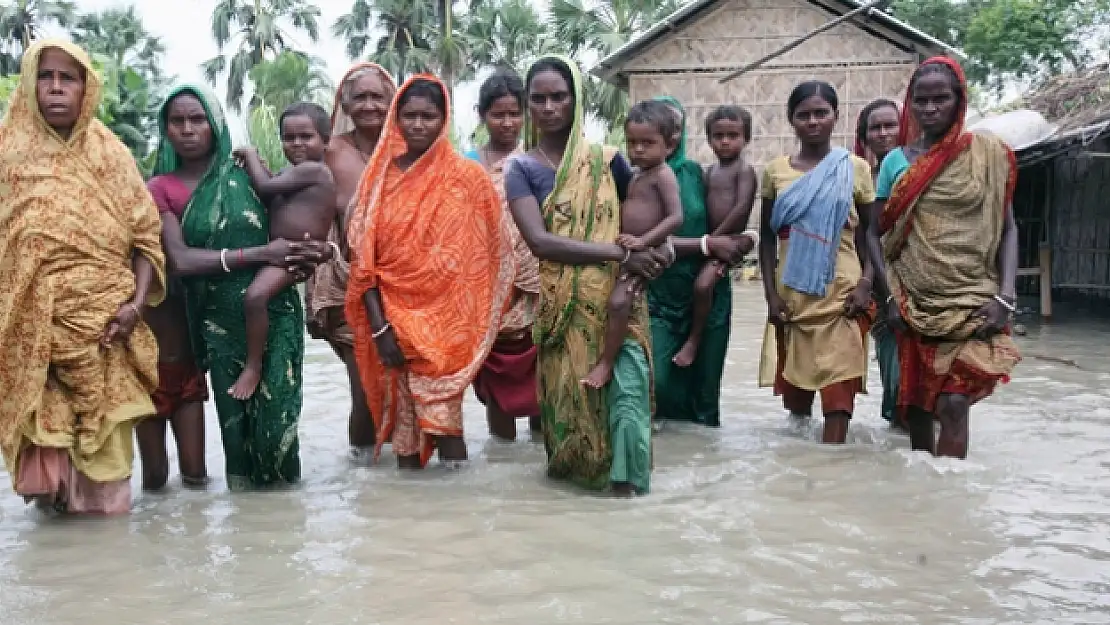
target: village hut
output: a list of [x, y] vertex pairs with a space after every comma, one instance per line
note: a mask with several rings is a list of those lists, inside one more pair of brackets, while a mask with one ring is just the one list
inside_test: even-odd
[[1021, 237], [1020, 245], [1021, 263], [1019, 290], [1027, 294], [1040, 293], [1042, 317], [1051, 317], [1053, 296], [1076, 295], [1103, 299], [1110, 298], [1110, 107], [1110, 67], [1103, 64], [1071, 74], [1054, 77], [1022, 98], [1016, 105], [1038, 112], [1055, 126], [1055, 132], [1042, 140], [1016, 150], [1019, 174], [1013, 209]]
[[753, 140], [746, 154], [757, 168], [775, 156], [791, 152], [796, 140], [784, 112], [787, 99], [795, 84], [817, 78], [833, 84], [841, 98], [841, 119], [834, 141], [844, 147], [852, 147], [856, 115], [873, 98], [884, 97], [900, 101], [916, 64], [930, 56], [957, 53], [950, 46], [878, 10], [871, 10], [809, 39], [796, 48], [735, 79], [721, 83], [722, 77], [867, 4], [856, 0], [694, 0], [658, 24], [599, 62], [592, 72], [600, 78], [628, 91], [633, 102], [663, 94], [678, 98], [686, 108], [690, 119], [688, 154], [706, 164], [714, 159], [705, 137], [704, 120], [710, 110], [725, 103], [746, 107], [753, 116]]

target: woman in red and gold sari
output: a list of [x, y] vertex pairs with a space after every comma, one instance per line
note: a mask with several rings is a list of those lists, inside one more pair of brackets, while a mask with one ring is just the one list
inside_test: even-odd
[[[912, 447], [938, 456], [967, 457], [970, 406], [990, 395], [999, 382], [1004, 382], [1021, 358], [1008, 330], [1016, 299], [1017, 232], [1010, 204], [1017, 175], [1013, 152], [997, 137], [966, 132], [967, 88], [963, 71], [954, 60], [939, 57], [927, 60], [914, 72], [906, 96], [898, 145], [882, 162], [877, 187], [878, 200], [868, 235], [878, 290], [883, 294], [890, 326], [897, 336], [901, 374], [898, 405], [909, 426]], [[939, 439], [933, 433], [933, 418], [941, 423]]]

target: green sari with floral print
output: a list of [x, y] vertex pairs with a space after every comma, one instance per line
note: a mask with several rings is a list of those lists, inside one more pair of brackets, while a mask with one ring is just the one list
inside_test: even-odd
[[[227, 392], [242, 371], [246, 357], [245, 293], [256, 272], [252, 268], [221, 274], [184, 278], [190, 334], [201, 369], [209, 371], [223, 441], [228, 487], [235, 490], [296, 482], [300, 477], [298, 424], [302, 403], [302, 369], [304, 354], [304, 321], [300, 298], [294, 286], [269, 301], [269, 330], [261, 382], [254, 396], [245, 402], [233, 399]], [[188, 202], [182, 220], [183, 237], [189, 247], [231, 250], [266, 245], [269, 239], [267, 211], [253, 190], [246, 172], [233, 163], [231, 135], [217, 97], [203, 87], [187, 85], [176, 88], [167, 98], [160, 116], [161, 139], [154, 174], [173, 173], [179, 166], [178, 158], [166, 137], [166, 115], [169, 104], [180, 94], [194, 95], [204, 106], [212, 133], [214, 151], [211, 164]]]

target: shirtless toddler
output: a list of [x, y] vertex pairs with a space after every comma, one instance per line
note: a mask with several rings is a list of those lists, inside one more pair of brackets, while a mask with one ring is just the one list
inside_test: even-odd
[[[632, 165], [637, 168], [629, 185], [627, 195], [621, 207], [621, 233], [616, 242], [629, 253], [659, 247], [683, 224], [683, 214], [677, 178], [665, 161], [673, 151], [680, 136], [680, 123], [674, 111], [663, 102], [648, 100], [630, 108], [625, 125], [627, 148]], [[635, 298], [644, 288], [642, 277], [621, 273], [614, 283], [607, 306], [607, 321], [600, 359], [581, 382], [588, 387], [600, 389], [610, 381], [614, 364], [628, 332], [628, 324]]]
[[[721, 106], [710, 113], [706, 120], [706, 133], [718, 163], [709, 168], [706, 175], [708, 226], [709, 236], [739, 235], [747, 226], [756, 195], [757, 179], [754, 168], [740, 156], [751, 137], [751, 117], [747, 110], [734, 106]], [[713, 302], [713, 294], [716, 282], [728, 275], [728, 267], [719, 260], [710, 259], [703, 266], [695, 282], [691, 330], [686, 342], [673, 358], [673, 363], [680, 367], [689, 367], [695, 362]], [[708, 238], [702, 238], [702, 252], [708, 256]]]
[[[248, 174], [256, 192], [267, 205], [269, 212], [269, 234], [271, 239], [304, 240], [325, 240], [336, 216], [335, 185], [330, 171], [323, 161], [330, 136], [330, 119], [323, 107], [308, 103], [299, 103], [286, 108], [279, 121], [284, 154], [291, 165], [274, 176], [269, 172], [254, 148], [239, 148], [234, 154]], [[271, 299], [297, 282], [296, 277], [286, 269], [275, 267], [263, 267], [256, 274], [245, 294], [244, 307], [246, 321], [247, 357], [243, 371], [228, 393], [236, 399], [245, 401], [255, 393], [261, 377], [269, 327], [268, 304]]]

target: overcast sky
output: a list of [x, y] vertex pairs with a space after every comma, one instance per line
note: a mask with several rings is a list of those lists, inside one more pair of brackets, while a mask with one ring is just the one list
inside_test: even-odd
[[[195, 82], [204, 81], [199, 65], [219, 53], [211, 36], [210, 17], [217, 0], [75, 0], [80, 12], [98, 11], [109, 7], [135, 5], [149, 31], [163, 40], [166, 46], [165, 71], [182, 81]], [[351, 0], [315, 0], [322, 13], [320, 23], [321, 41], [314, 45], [303, 35], [297, 34], [293, 44], [296, 48], [323, 59], [334, 82], [338, 82], [350, 64], [342, 41], [331, 36], [330, 29], [336, 18], [350, 9]], [[454, 107], [456, 126], [464, 133], [468, 133], [478, 121], [475, 111], [477, 89], [476, 85], [464, 85], [456, 89]], [[232, 127], [238, 141], [246, 139], [241, 121]], [[221, 84], [218, 92], [224, 93]]]

